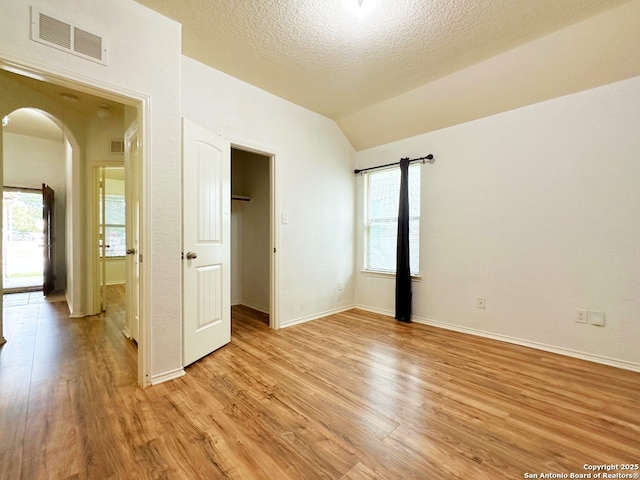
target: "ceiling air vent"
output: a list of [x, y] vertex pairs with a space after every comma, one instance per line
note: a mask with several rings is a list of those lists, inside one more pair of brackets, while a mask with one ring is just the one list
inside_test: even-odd
[[31, 32], [31, 38], [35, 41], [67, 52], [83, 58], [88, 59], [106, 65], [106, 55], [107, 51], [104, 38], [98, 35], [77, 27], [69, 23], [62, 21], [44, 13], [32, 7]]
[[110, 140], [110, 153], [113, 154], [123, 154], [124, 152], [124, 140], [117, 139], [115, 140]]

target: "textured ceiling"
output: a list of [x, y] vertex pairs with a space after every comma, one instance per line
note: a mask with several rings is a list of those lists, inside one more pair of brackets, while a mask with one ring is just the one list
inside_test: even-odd
[[634, 0], [365, 0], [366, 15], [358, 15], [357, 0], [275, 0], [253, 1], [225, 0], [137, 0], [138, 2], [180, 22], [183, 27], [183, 53], [228, 74], [338, 121], [381, 102], [586, 19]]

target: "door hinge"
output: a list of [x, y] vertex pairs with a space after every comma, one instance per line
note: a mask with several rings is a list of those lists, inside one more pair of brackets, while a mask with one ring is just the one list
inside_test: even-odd
[[143, 261], [143, 256], [141, 253], [139, 256], [139, 262], [142, 263]]

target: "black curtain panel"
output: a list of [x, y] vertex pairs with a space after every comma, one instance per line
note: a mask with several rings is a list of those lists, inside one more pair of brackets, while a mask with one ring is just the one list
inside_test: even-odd
[[396, 299], [395, 318], [400, 321], [411, 322], [411, 306], [412, 300], [411, 283], [410, 260], [409, 231], [409, 220], [410, 216], [409, 207], [408, 177], [409, 173], [409, 158], [403, 158], [400, 162], [400, 170], [401, 176], [399, 202], [397, 249], [396, 280]]

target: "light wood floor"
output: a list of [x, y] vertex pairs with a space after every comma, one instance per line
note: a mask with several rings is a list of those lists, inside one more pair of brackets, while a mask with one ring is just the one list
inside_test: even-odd
[[268, 329], [264, 315], [243, 307], [234, 307], [232, 343], [188, 368], [186, 377], [142, 390], [136, 386], [135, 347], [121, 335], [122, 311], [84, 319], [69, 319], [63, 303], [39, 303], [5, 308], [16, 319], [8, 343], [0, 349], [0, 479], [268, 479], [272, 480], [337, 479], [522, 479], [526, 473], [586, 473], [583, 464], [636, 463], [640, 460], [640, 374], [420, 325], [397, 323], [389, 318], [355, 310], [276, 332]]

